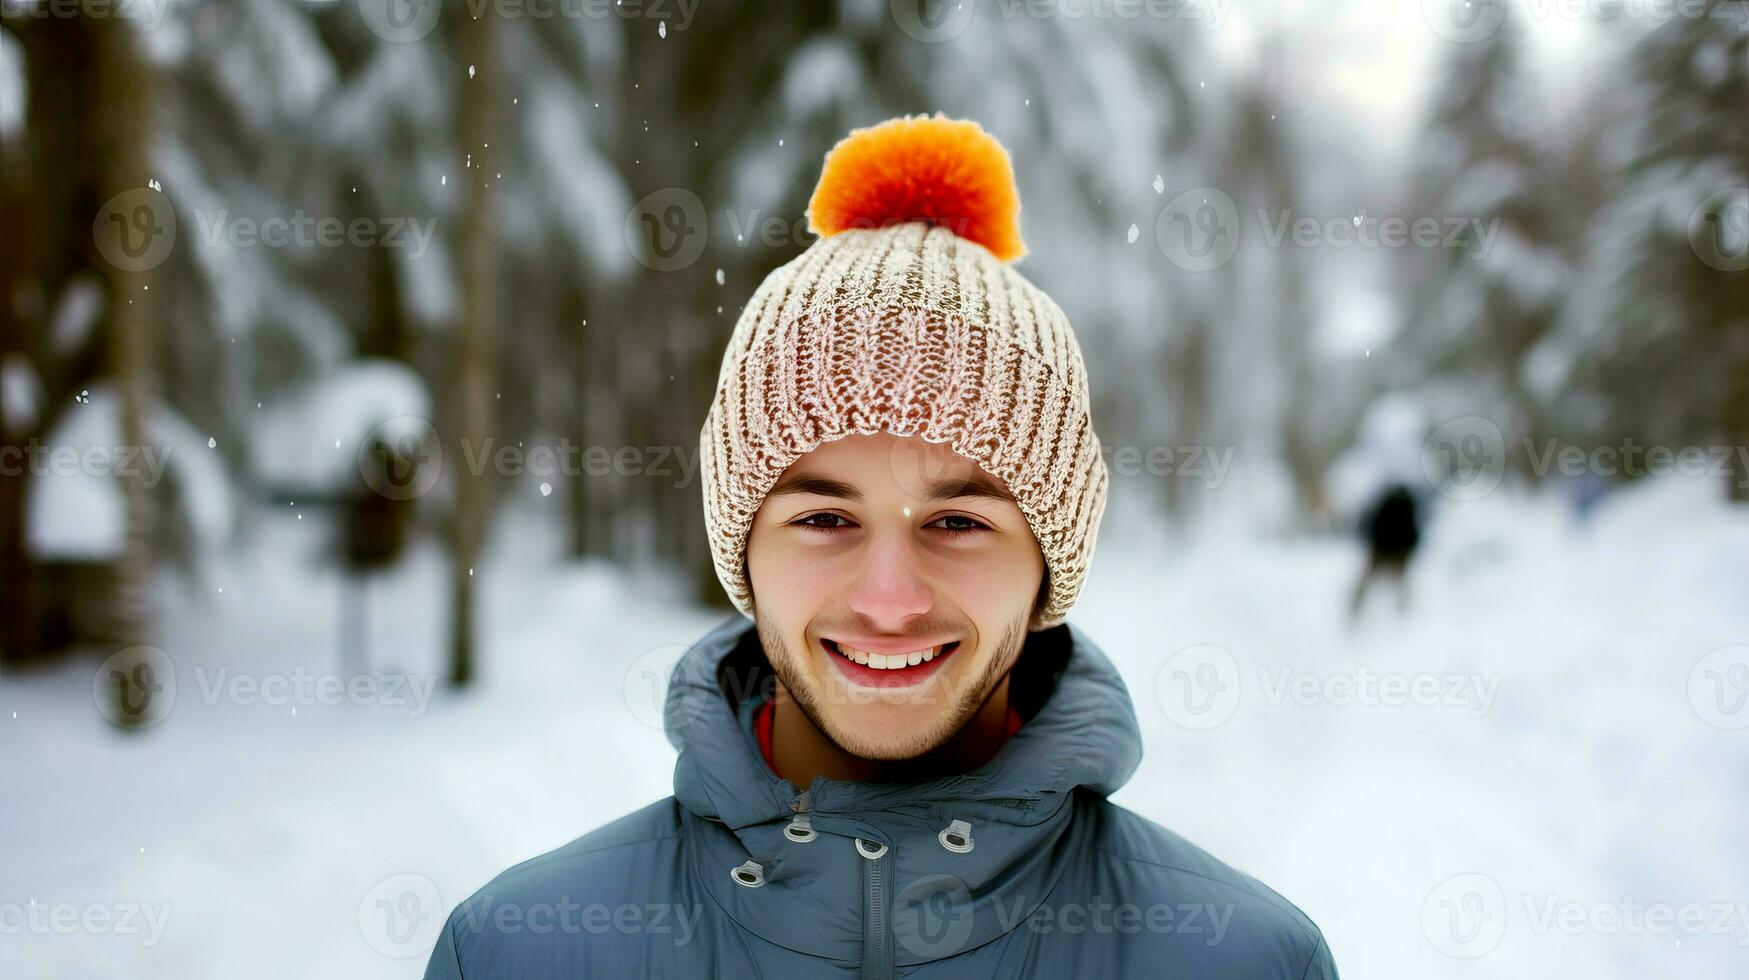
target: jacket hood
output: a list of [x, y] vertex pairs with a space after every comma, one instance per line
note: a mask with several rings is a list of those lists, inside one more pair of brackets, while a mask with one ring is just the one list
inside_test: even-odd
[[[1029, 634], [1017, 670], [1040, 669], [1040, 704], [987, 764], [964, 774], [899, 784], [817, 778], [801, 793], [766, 765], [750, 723], [759, 692], [735, 689], [748, 672], [723, 665], [766, 664], [752, 620], [735, 613], [689, 648], [674, 669], [665, 704], [665, 731], [679, 753], [674, 780], [692, 867], [702, 888], [738, 923], [770, 941], [818, 956], [855, 961], [864, 939], [863, 888], [855, 840], [890, 848], [895, 892], [917, 887], [940, 891], [943, 879], [972, 906], [975, 932], [945, 948], [924, 937], [907, 935], [907, 923], [896, 919], [898, 966], [925, 962], [990, 941], [1017, 925], [1046, 896], [1068, 861], [1081, 860], [1071, 819], [1077, 790], [1105, 797], [1126, 783], [1140, 763], [1142, 741], [1132, 701], [1116, 668], [1079, 628], [1067, 622]], [[750, 860], [764, 873], [762, 885], [747, 888], [729, 873]], [[950, 848], [943, 833], [957, 821], [969, 832], [973, 846], [963, 851]], [[815, 836], [801, 841], [791, 825], [800, 818]]]

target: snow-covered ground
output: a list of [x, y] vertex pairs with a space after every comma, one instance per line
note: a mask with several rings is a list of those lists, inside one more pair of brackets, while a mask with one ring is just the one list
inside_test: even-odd
[[[1739, 977], [1749, 965], [1749, 650], [1749, 591], [1749, 510], [1727, 508], [1712, 485], [1665, 480], [1615, 495], [1582, 530], [1554, 497], [1491, 496], [1444, 507], [1420, 562], [1406, 615], [1381, 596], [1352, 631], [1342, 615], [1361, 556], [1345, 539], [1275, 540], [1214, 533], [1178, 542], [1111, 509], [1087, 592], [1072, 616], [1124, 669], [1144, 727], [1149, 754], [1117, 801], [1169, 826], [1289, 896], [1323, 927], [1345, 977]], [[331, 700], [313, 677], [335, 673], [340, 580], [318, 566], [322, 524], [289, 509], [257, 527], [249, 547], [192, 595], [172, 589], [161, 645], [173, 664], [174, 704], [144, 735], [123, 735], [104, 722], [92, 691], [98, 658], [0, 681], [0, 978], [416, 978], [444, 912], [497, 871], [668, 793], [672, 752], [659, 730], [653, 674], [722, 616], [676, 603], [663, 580], [633, 581], [608, 566], [552, 564], [550, 537], [537, 523], [511, 528], [480, 572], [488, 633], [479, 688], [465, 697], [422, 693], [439, 675], [446, 579], [440, 553], [428, 547], [371, 590], [372, 668], [385, 687]]]

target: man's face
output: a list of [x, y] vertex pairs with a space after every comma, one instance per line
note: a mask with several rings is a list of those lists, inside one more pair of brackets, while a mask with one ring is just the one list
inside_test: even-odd
[[945, 743], [967, 722], [1006, 675], [1021, 650], [1044, 573], [1043, 554], [1022, 513], [1000, 481], [944, 445], [884, 433], [850, 436], [824, 444], [790, 465], [767, 496], [751, 527], [746, 557], [760, 639], [778, 677], [810, 720], [843, 749], [864, 759], [912, 759]]

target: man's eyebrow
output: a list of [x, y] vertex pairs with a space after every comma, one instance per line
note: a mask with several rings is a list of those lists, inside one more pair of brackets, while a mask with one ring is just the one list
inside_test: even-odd
[[[967, 477], [952, 477], [929, 483], [921, 497], [927, 501], [940, 501], [969, 497], [979, 497], [1013, 503], [1014, 499], [1010, 493], [991, 478], [980, 473]], [[864, 497], [855, 485], [824, 477], [801, 473], [782, 478], [767, 494], [768, 498], [788, 494], [811, 494], [860, 502]]]
[[862, 500], [862, 493], [853, 485], [823, 477], [819, 477], [806, 474], [795, 474], [781, 479], [767, 494], [767, 498], [790, 494], [808, 494], [840, 498], [856, 501]]
[[923, 499], [931, 501], [946, 500], [965, 497], [982, 497], [1012, 503], [1014, 499], [1011, 494], [996, 481], [981, 473], [968, 477], [947, 479], [930, 484], [923, 495]]

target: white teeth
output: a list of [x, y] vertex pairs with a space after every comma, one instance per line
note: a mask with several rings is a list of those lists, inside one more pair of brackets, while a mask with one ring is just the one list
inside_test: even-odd
[[938, 646], [927, 650], [914, 651], [907, 654], [887, 655], [858, 650], [839, 644], [834, 641], [832, 645], [840, 654], [857, 663], [875, 669], [898, 669], [933, 660], [942, 648]]

